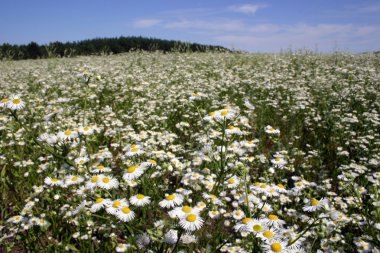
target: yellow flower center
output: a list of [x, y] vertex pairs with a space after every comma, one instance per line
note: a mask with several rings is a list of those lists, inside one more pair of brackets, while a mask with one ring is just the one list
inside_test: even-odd
[[145, 198], [146, 197], [142, 194], [138, 194], [137, 193], [136, 198], [140, 200]]
[[4, 98], [0, 101], [3, 103], [6, 103], [10, 100], [8, 98]]
[[102, 203], [104, 199], [102, 198], [97, 198], [96, 201], [96, 203]]
[[116, 208], [120, 206], [121, 205], [121, 201], [114, 201], [112, 205], [112, 207]]
[[170, 201], [175, 199], [177, 197], [173, 194], [166, 196], [166, 200], [169, 200]]
[[222, 117], [223, 116], [227, 116], [228, 115], [228, 111], [224, 111], [226, 110], [222, 111], [221, 112]]
[[57, 178], [52, 178], [51, 181], [54, 182], [58, 182], [59, 179]]
[[227, 110], [230, 109], [232, 108], [229, 106], [226, 106], [223, 108]]
[[252, 219], [247, 217], [243, 219], [242, 222], [244, 224], [248, 224], [251, 220], [252, 222]]
[[105, 166], [99, 165], [98, 164], [97, 169], [102, 170], [106, 167], [103, 167]]
[[255, 232], [260, 232], [263, 228], [264, 227], [259, 224], [256, 224], [252, 227]]
[[139, 149], [137, 148], [132, 148], [131, 151], [135, 153], [139, 151]]
[[67, 136], [69, 136], [73, 133], [72, 132], [71, 130], [67, 130], [63, 133]]
[[13, 99], [12, 102], [14, 104], [20, 104], [21, 102], [21, 100], [19, 99]]
[[283, 184], [280, 184], [276, 185], [280, 188], [284, 188], [283, 189], [285, 188]]
[[255, 182], [254, 185], [256, 186], [260, 186], [262, 184], [259, 182]]
[[149, 160], [150, 163], [154, 165], [158, 164], [157, 163], [155, 160]]
[[191, 222], [195, 222], [197, 218], [198, 217], [194, 214], [189, 214], [186, 218], [187, 221]]
[[278, 220], [279, 219], [277, 215], [270, 214], [268, 217], [270, 220]]
[[110, 181], [111, 180], [107, 177], [105, 177], [105, 179], [104, 177], [102, 181], [105, 183], [109, 183]]
[[310, 200], [312, 206], [315, 206], [319, 204], [319, 201], [317, 199], [313, 198]]
[[209, 116], [214, 116], [215, 114], [215, 112], [211, 112], [210, 111]]
[[274, 252], [280, 252], [282, 251], [282, 247], [280, 243], [275, 243], [271, 244], [271, 250]]
[[262, 184], [260, 187], [260, 188], [264, 189], [268, 186], [266, 184]]
[[233, 179], [229, 179], [228, 182], [228, 184], [234, 184], [235, 182], [235, 180]]
[[131, 212], [130, 208], [128, 207], [124, 207], [120, 210], [125, 214], [127, 214]]
[[133, 167], [129, 167], [127, 170], [128, 173], [132, 173], [136, 171], [135, 170], [139, 167], [137, 166], [131, 166]]
[[193, 96], [196, 96], [194, 97], [199, 96], [199, 94], [195, 92], [194, 94], [193, 92]]
[[277, 162], [281, 160], [281, 158], [280, 157], [276, 157], [275, 160], [276, 162], [277, 160]]
[[231, 126], [228, 127], [228, 129], [232, 130], [232, 129], [236, 128], [235, 127], [231, 125]]
[[242, 214], [241, 211], [237, 211], [236, 214], [236, 215], [240, 216]]
[[99, 179], [99, 177], [97, 176], [92, 176], [91, 181], [92, 183], [96, 183]]
[[138, 146], [136, 144], [132, 144], [131, 147], [131, 149], [136, 148]]
[[190, 213], [192, 210], [192, 208], [191, 207], [186, 205], [187, 206], [183, 206], [181, 210], [186, 213]]
[[264, 232], [263, 231], [263, 236], [269, 239], [273, 238], [274, 237], [274, 233], [272, 231], [268, 230]]
[[74, 176], [70, 179], [75, 182], [76, 180], [77, 182], [79, 178], [76, 176]]
[[83, 130], [85, 131], [89, 131], [91, 129], [88, 127], [84, 127]]

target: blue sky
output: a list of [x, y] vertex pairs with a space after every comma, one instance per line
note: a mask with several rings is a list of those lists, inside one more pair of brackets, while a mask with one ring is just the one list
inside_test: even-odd
[[335, 50], [358, 52], [380, 50], [380, 1], [352, 0], [294, 0], [260, 1], [194, 0], [190, 1], [172, 0], [133, 1], [111, 0], [48, 0], [0, 0], [0, 43], [25, 44], [30, 42], [47, 43], [54, 41], [73, 41], [97, 37], [142, 36], [220, 45], [232, 48], [255, 52], [277, 52], [281, 50], [311, 49], [321, 52], [331, 52]]

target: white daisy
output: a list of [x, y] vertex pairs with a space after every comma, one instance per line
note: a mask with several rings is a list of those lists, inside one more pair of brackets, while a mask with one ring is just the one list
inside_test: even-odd
[[130, 248], [130, 245], [128, 244], [118, 244], [116, 248], [115, 247], [116, 252], [124, 252]]
[[280, 134], [280, 130], [276, 129], [269, 125], [267, 125], [264, 129], [266, 133], [271, 134], [276, 134], [276, 135]]
[[150, 204], [151, 201], [149, 196], [146, 196], [142, 194], [138, 194], [136, 195], [135, 195], [131, 197], [130, 196], [130, 201], [132, 205], [139, 206], [144, 206]]
[[328, 204], [328, 203], [327, 199], [323, 198], [319, 199], [321, 200], [314, 199], [316, 198], [311, 198], [308, 206], [303, 207], [303, 211], [308, 212], [313, 212], [320, 209], [325, 208]]
[[106, 212], [111, 214], [116, 215], [116, 214], [121, 206], [128, 206], [128, 201], [125, 199], [115, 199], [117, 200], [110, 201], [107, 203], [106, 204]]
[[139, 165], [137, 165], [129, 167], [123, 175], [123, 179], [126, 181], [129, 181], [134, 180], [140, 177], [144, 172], [144, 167], [143, 167]]
[[95, 212], [99, 211], [101, 209], [106, 207], [107, 206], [111, 204], [111, 200], [107, 199], [105, 199], [100, 197], [96, 199], [92, 206], [91, 205], [90, 211], [94, 213]]
[[117, 218], [125, 222], [128, 222], [134, 219], [135, 217], [135, 212], [130, 209], [128, 205], [124, 205], [119, 208], [115, 215], [117, 216]]
[[172, 193], [174, 194], [165, 194], [165, 199], [159, 202], [159, 205], [164, 208], [171, 208], [175, 206], [181, 205], [183, 203], [183, 199], [184, 199], [183, 195], [176, 193]]
[[203, 220], [197, 213], [190, 213], [183, 216], [182, 217], [179, 222], [180, 226], [184, 229], [188, 231], [194, 231], [200, 229], [202, 226], [204, 221]]
[[19, 95], [12, 95], [7, 103], [7, 107], [12, 110], [20, 110], [24, 108], [25, 106], [25, 102], [21, 99]]
[[285, 221], [281, 220], [277, 215], [271, 214], [265, 219], [265, 221], [267, 225], [267, 226], [272, 227], [277, 227], [275, 228], [282, 227], [285, 223]]
[[109, 167], [106, 167], [102, 165], [96, 165], [96, 167], [95, 165], [91, 171], [93, 173], [101, 173], [110, 172], [113, 170]]
[[282, 241], [278, 240], [273, 240], [269, 241], [265, 241], [262, 247], [264, 250], [264, 251], [269, 253], [272, 252], [279, 253], [284, 252], [288, 252], [287, 246], [285, 245], [287, 244]]
[[70, 175], [65, 178], [65, 185], [70, 186], [68, 185], [73, 185], [82, 183], [84, 180], [84, 178], [80, 176], [76, 175]]
[[100, 188], [107, 189], [117, 188], [119, 184], [118, 180], [117, 179], [110, 176], [103, 176], [100, 181], [96, 184], [98, 184]]
[[193, 212], [194, 213], [199, 213], [199, 210], [197, 208], [193, 208], [187, 205], [181, 207], [177, 207], [173, 210], [169, 212], [169, 216], [173, 218], [179, 218], [183, 217], [183, 216]]
[[91, 127], [80, 127], [78, 131], [79, 131], [80, 134], [84, 135], [88, 136], [86, 135], [91, 135], [94, 131], [95, 130]]
[[78, 137], [78, 133], [75, 131], [73, 131], [69, 129], [65, 131], [63, 131], [58, 133], [58, 138], [61, 140], [70, 140], [74, 139]]
[[55, 185], [61, 186], [63, 185], [63, 181], [57, 178], [46, 177], [44, 180], [44, 182], [46, 185], [57, 186]]

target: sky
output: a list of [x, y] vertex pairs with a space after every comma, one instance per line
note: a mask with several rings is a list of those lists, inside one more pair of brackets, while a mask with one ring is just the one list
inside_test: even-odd
[[100, 37], [139, 36], [150, 37], [224, 46], [228, 48], [254, 52], [276, 52], [292, 50], [309, 50], [328, 53], [336, 51], [363, 52], [380, 50], [380, 0], [287, 0], [252, 1], [228, 0], [150, 0], [61, 0], [0, 0], [0, 43], [26, 44], [32, 41], [43, 44], [55, 41], [75, 41]]

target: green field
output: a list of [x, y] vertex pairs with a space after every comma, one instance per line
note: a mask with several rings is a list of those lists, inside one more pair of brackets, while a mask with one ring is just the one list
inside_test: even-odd
[[232, 53], [154, 53], [134, 52], [120, 55], [0, 62], [0, 193], [0, 252], [269, 252], [380, 252], [380, 57], [374, 54], [352, 55], [340, 53], [325, 55], [310, 53], [256, 54]]

